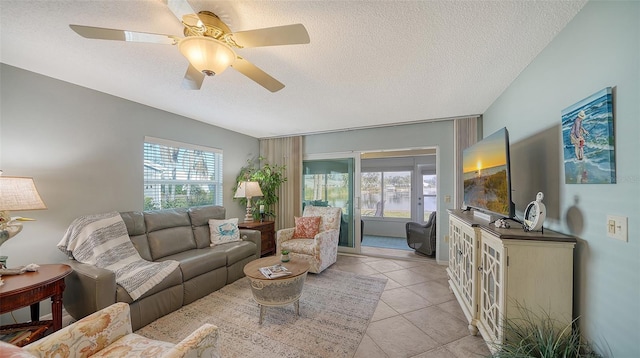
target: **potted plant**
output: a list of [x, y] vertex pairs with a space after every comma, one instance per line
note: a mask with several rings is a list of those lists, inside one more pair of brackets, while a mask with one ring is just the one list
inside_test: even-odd
[[568, 323], [562, 323], [555, 319], [545, 312], [535, 313], [516, 302], [516, 307], [521, 314], [521, 318], [513, 318], [505, 322], [505, 338], [504, 343], [495, 345], [496, 351], [491, 357], [498, 358], [520, 358], [524, 357], [533, 358], [555, 357], [574, 358], [597, 358], [601, 357], [585, 339], [581, 334], [577, 322], [577, 318]]
[[[254, 199], [255, 202], [252, 202], [252, 207], [260, 207], [264, 204], [264, 212], [254, 210], [253, 213], [254, 220], [259, 220], [262, 213], [266, 217], [275, 217], [274, 205], [278, 202], [278, 197], [277, 192], [280, 186], [287, 180], [285, 176], [285, 166], [277, 165], [272, 165], [266, 162], [264, 157], [260, 157], [256, 160], [248, 160], [246, 166], [242, 167], [236, 179], [233, 189], [234, 194], [240, 182], [247, 181], [257, 181], [260, 185], [263, 196]], [[242, 205], [246, 205], [246, 198], [239, 198]]]
[[281, 260], [282, 262], [286, 262], [290, 261], [289, 252], [288, 250], [284, 249], [282, 250], [281, 251]]

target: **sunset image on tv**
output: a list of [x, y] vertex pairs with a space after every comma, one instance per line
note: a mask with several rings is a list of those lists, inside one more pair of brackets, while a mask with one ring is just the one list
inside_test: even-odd
[[464, 150], [463, 159], [464, 201], [467, 206], [479, 209], [485, 209], [492, 212], [508, 216], [510, 205], [508, 192], [509, 188], [507, 174], [507, 153], [505, 137], [506, 128], [489, 136], [472, 146]]

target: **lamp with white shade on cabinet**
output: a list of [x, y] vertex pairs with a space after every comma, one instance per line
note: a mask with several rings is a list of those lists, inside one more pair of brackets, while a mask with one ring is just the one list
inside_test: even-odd
[[253, 197], [263, 196], [260, 186], [258, 182], [250, 181], [240, 182], [233, 198], [247, 198], [247, 204], [246, 213], [245, 217], [244, 222], [252, 222], [253, 218], [251, 205], [251, 201]]

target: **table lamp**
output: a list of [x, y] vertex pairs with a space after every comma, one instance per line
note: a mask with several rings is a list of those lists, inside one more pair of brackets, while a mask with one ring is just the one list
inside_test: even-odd
[[243, 222], [252, 222], [253, 218], [251, 206], [251, 201], [252, 197], [263, 196], [259, 183], [254, 181], [246, 181], [239, 184], [235, 194], [233, 198], [246, 198], [247, 200], [246, 214]]
[[[42, 201], [36, 188], [33, 179], [28, 177], [22, 177], [2, 176], [0, 172], [0, 246], [5, 242], [19, 233], [22, 229], [22, 224], [18, 221], [29, 221], [33, 219], [21, 218], [11, 218], [9, 211], [32, 210], [46, 209], [46, 205]], [[0, 265], [6, 266], [6, 256], [0, 256]]]

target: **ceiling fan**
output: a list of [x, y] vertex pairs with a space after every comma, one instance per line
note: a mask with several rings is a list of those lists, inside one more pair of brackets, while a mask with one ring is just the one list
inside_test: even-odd
[[231, 67], [270, 91], [275, 92], [285, 88], [283, 84], [253, 64], [242, 57], [237, 55], [233, 48], [247, 48], [269, 46], [299, 44], [307, 44], [311, 41], [303, 24], [297, 24], [243, 31], [233, 33], [226, 24], [214, 13], [207, 11], [201, 11], [196, 14], [186, 0], [162, 0], [182, 23], [184, 27], [184, 38], [171, 35], [138, 32], [70, 24], [69, 27], [84, 38], [177, 45], [182, 54], [189, 60], [189, 66], [185, 74], [182, 87], [189, 89], [200, 89], [205, 76], [211, 76], [222, 73], [227, 67]]

